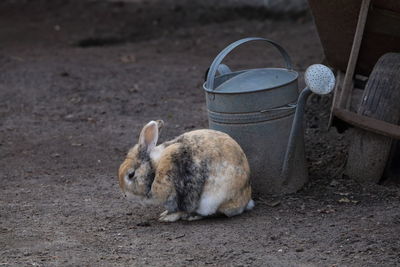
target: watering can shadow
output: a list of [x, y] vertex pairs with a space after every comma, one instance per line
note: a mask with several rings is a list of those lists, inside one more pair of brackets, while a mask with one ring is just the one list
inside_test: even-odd
[[[335, 77], [329, 68], [320, 64], [310, 65], [305, 73], [306, 88], [298, 94], [298, 73], [293, 70], [291, 59], [285, 50], [276, 42], [263, 38], [253, 37], [239, 40], [231, 44], [221, 51], [211, 64], [203, 88], [206, 94], [206, 100], [208, 112], [209, 128], [227, 133], [241, 145], [249, 161], [251, 172], [251, 179], [254, 191], [263, 194], [282, 194], [295, 192], [301, 188], [308, 179], [304, 149], [304, 139], [303, 122], [304, 108], [308, 97], [313, 93], [321, 95], [328, 94], [333, 90], [335, 83]], [[277, 49], [285, 60], [286, 68], [263, 68], [233, 71], [221, 62], [236, 47], [249, 41], [261, 41], [269, 43]]]

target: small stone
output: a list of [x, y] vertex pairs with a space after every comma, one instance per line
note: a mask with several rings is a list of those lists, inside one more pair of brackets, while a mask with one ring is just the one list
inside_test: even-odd
[[351, 200], [346, 197], [344, 197], [338, 200], [339, 203], [349, 203], [350, 201]]
[[138, 84], [134, 84], [133, 87], [129, 88], [128, 91], [128, 92], [133, 93], [138, 93], [139, 91], [139, 85]]
[[321, 213], [328, 214], [336, 212], [336, 210], [330, 206], [326, 206], [328, 207], [322, 209], [318, 209], [317, 212]]
[[294, 251], [299, 252], [304, 252], [304, 249], [302, 248], [296, 248], [296, 250]]
[[64, 118], [68, 120], [75, 118], [74, 117], [74, 115], [73, 114], [69, 114], [64, 117]]
[[78, 96], [79, 97], [73, 97], [69, 99], [70, 102], [74, 104], [77, 104], [81, 102], [82, 100], [82, 98]]
[[281, 204], [281, 203], [278, 199], [277, 201], [267, 202], [266, 203], [267, 205], [271, 207], [275, 207]]
[[125, 55], [120, 58], [120, 60], [124, 63], [132, 63], [136, 62], [136, 56], [132, 54], [130, 55]]
[[78, 143], [72, 143], [71, 146], [78, 147], [83, 145], [84, 144]]

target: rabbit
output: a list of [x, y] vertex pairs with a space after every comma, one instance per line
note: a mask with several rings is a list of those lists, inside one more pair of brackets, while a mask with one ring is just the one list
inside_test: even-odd
[[247, 159], [239, 144], [228, 135], [219, 131], [204, 129], [187, 132], [170, 141], [157, 145], [160, 130], [164, 124], [163, 120], [151, 121], [145, 125], [140, 134], [138, 143], [130, 149], [124, 161], [120, 166], [118, 175], [120, 187], [125, 196], [137, 198], [142, 203], [152, 203], [158, 205], [163, 204], [166, 210], [160, 214], [159, 221], [166, 222], [174, 222], [178, 220], [197, 220], [209, 215], [223, 214], [229, 217], [237, 215], [254, 207], [254, 202], [251, 198], [250, 171]]

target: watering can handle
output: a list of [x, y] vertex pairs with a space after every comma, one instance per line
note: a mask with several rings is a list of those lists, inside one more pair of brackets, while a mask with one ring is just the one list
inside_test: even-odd
[[287, 53], [280, 45], [273, 41], [268, 39], [257, 37], [248, 37], [250, 38], [245, 38], [237, 41], [229, 45], [216, 56], [210, 67], [207, 77], [206, 83], [206, 87], [210, 90], [214, 90], [214, 79], [220, 64], [221, 64], [222, 60], [234, 49], [240, 45], [250, 41], [265, 41], [271, 44], [276, 48], [277, 48], [283, 57], [285, 61], [287, 69], [291, 70], [293, 69], [291, 60], [288, 54]]

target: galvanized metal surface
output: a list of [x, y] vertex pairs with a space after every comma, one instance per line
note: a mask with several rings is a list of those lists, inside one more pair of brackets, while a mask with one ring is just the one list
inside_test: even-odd
[[300, 134], [303, 139], [303, 121], [305, 105], [308, 98], [312, 93], [312, 92], [309, 88], [305, 88], [301, 93], [299, 97], [292, 127], [291, 128], [286, 151], [285, 156], [283, 162], [282, 172], [282, 176], [284, 180], [283, 184], [287, 184], [289, 179], [291, 175], [291, 171], [293, 170], [293, 163], [294, 165], [293, 159], [296, 155], [296, 143], [302, 141], [298, 139]]
[[[211, 91], [206, 89], [205, 90], [208, 97], [206, 98], [208, 109], [215, 112], [230, 113], [240, 113], [257, 112], [268, 109], [281, 107], [297, 101], [298, 95], [297, 72], [294, 79], [294, 71], [290, 71], [285, 69], [272, 69], [275, 71], [270, 74], [280, 70], [283, 73], [289, 73], [292, 75], [282, 75], [280, 76], [290, 78], [290, 82], [284, 82], [282, 78], [282, 85], [262, 90], [259, 89], [255, 90], [247, 89], [247, 92], [241, 92], [233, 93], [237, 88], [226, 92], [214, 90]], [[215, 84], [218, 85], [225, 82], [229, 83], [229, 80], [242, 73], [248, 70], [219, 76], [215, 78]], [[251, 88], [256, 82], [249, 81], [247, 85]], [[232, 88], [236, 85], [232, 83]]]
[[[302, 131], [304, 112], [305, 107], [308, 97], [313, 93], [321, 95], [329, 94], [335, 86], [335, 78], [333, 72], [327, 67], [321, 64], [315, 64], [308, 67], [305, 72], [305, 82], [307, 86], [301, 93], [298, 101], [293, 124], [291, 130], [289, 138], [289, 142], [287, 148], [283, 165], [282, 176], [284, 179], [288, 179], [290, 177], [290, 173], [293, 168], [293, 158], [296, 152], [296, 145], [294, 145], [298, 142], [298, 136]], [[284, 184], [288, 182], [285, 180]]]
[[[265, 194], [282, 194], [294, 192], [300, 189], [307, 180], [307, 171], [304, 154], [304, 144], [302, 123], [297, 124], [298, 131], [295, 137], [295, 142], [291, 142], [291, 169], [286, 173], [289, 177], [283, 178], [282, 173], [282, 168], [288, 143], [298, 96], [297, 72], [291, 70], [292, 66], [289, 56], [281, 46], [269, 40], [261, 38], [247, 38], [238, 41], [228, 46], [216, 57], [211, 66], [204, 86], [209, 117], [209, 128], [227, 133], [240, 144], [247, 156], [250, 164], [252, 184], [255, 192]], [[215, 77], [218, 67], [226, 55], [239, 45], [251, 41], [265, 41], [276, 47], [284, 58], [288, 69], [276, 68], [267, 68], [227, 72], [225, 67], [220, 76]]]
[[266, 68], [262, 69], [254, 69], [248, 70], [237, 75], [219, 84], [215, 89], [211, 90], [207, 90], [208, 92], [219, 93], [235, 93], [233, 94], [240, 93], [254, 92], [264, 90], [269, 90], [289, 84], [298, 78], [298, 74], [293, 71], [289, 71], [285, 69], [271, 68]]
[[251, 171], [251, 179], [253, 191], [259, 194], [283, 194], [295, 192], [301, 188], [306, 182], [308, 177], [304, 154], [304, 145], [302, 124], [300, 134], [296, 137], [295, 148], [295, 152], [292, 159], [293, 160], [292, 167], [287, 178], [282, 177], [282, 166], [289, 138], [290, 129], [293, 121], [293, 113], [289, 116], [280, 118], [256, 123], [237, 123], [233, 124], [221, 123], [209, 120], [209, 128], [227, 133], [240, 144], [249, 160]]
[[204, 88], [207, 88], [208, 90], [212, 90], [215, 88], [214, 85], [214, 78], [218, 69], [220, 64], [221, 64], [223, 59], [234, 49], [244, 43], [252, 41], [262, 41], [267, 42], [275, 47], [281, 54], [285, 61], [287, 69], [292, 70], [292, 63], [290, 58], [286, 51], [278, 44], [275, 42], [271, 40], [263, 38], [255, 37], [248, 37], [250, 38], [245, 38], [237, 41], [231, 44], [221, 51], [216, 57], [212, 63], [209, 70]]
[[332, 71], [327, 67], [321, 64], [313, 64], [306, 69], [304, 77], [305, 78], [305, 82], [308, 88], [314, 93], [321, 95], [325, 95], [330, 93], [334, 89], [336, 80], [334, 75]]

